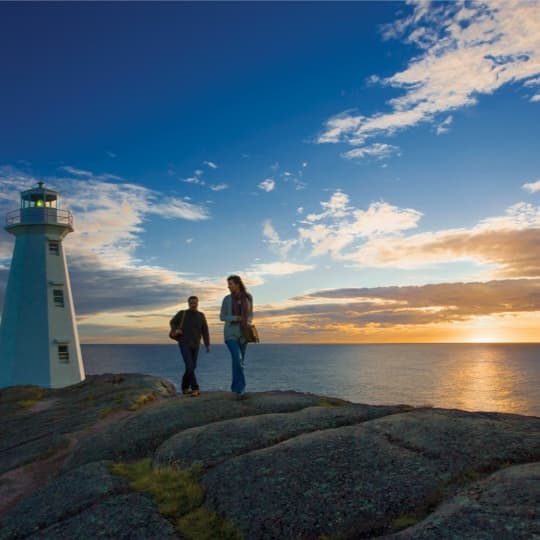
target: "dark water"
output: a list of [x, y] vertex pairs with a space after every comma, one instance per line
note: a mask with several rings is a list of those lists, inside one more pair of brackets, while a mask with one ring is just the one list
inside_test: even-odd
[[[277, 345], [257, 344], [248, 346], [246, 369], [248, 391], [260, 391], [273, 389], [290, 389], [343, 398], [357, 403], [427, 405], [476, 411], [496, 411], [540, 416], [540, 344], [418, 344], [350, 345]], [[82, 345], [86, 373], [91, 374], [110, 372], [143, 372], [166, 378], [178, 386], [183, 372], [183, 366], [177, 346], [173, 343], [165, 345]], [[197, 373], [201, 390], [229, 390], [231, 373], [229, 355], [224, 345], [215, 345], [209, 355], [201, 348]]]

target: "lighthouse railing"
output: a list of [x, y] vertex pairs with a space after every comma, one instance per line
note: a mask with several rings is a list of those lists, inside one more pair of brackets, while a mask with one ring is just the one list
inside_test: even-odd
[[46, 208], [22, 208], [9, 212], [6, 216], [6, 226], [21, 224], [56, 224], [73, 226], [73, 217], [71, 211], [45, 207]]

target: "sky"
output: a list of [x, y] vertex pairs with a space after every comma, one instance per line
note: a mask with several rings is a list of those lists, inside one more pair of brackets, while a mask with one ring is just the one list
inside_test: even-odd
[[[81, 343], [166, 343], [169, 320], [191, 294], [198, 295], [215, 343], [223, 341], [219, 312], [228, 274], [240, 274], [255, 299], [255, 321], [264, 343], [537, 342], [540, 336], [540, 1], [420, 2], [240, 2], [0, 3], [0, 216], [18, 207], [21, 192], [41, 181], [61, 193], [61, 206], [73, 212], [75, 231], [64, 239]], [[7, 283], [14, 238], [2, 229], [0, 236], [0, 304]]]

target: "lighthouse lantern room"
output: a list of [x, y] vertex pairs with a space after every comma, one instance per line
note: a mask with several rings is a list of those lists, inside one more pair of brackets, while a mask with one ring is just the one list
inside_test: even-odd
[[66, 235], [73, 231], [73, 220], [71, 212], [59, 208], [59, 192], [45, 188], [42, 181], [36, 187], [22, 192], [20, 208], [7, 214], [5, 229], [15, 236], [15, 243], [4, 303], [0, 331], [0, 388], [14, 385], [29, 384], [57, 388], [80, 382], [85, 378], [67, 265], [62, 241]]

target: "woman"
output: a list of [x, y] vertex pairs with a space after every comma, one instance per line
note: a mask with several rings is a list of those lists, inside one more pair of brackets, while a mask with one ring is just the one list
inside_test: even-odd
[[224, 329], [224, 336], [225, 342], [230, 352], [232, 361], [232, 376], [231, 391], [235, 393], [242, 399], [245, 395], [245, 389], [246, 385], [244, 371], [244, 366], [247, 343], [244, 337], [244, 331], [251, 322], [253, 314], [253, 298], [247, 291], [240, 277], [236, 275], [232, 275], [227, 278], [228, 287], [231, 294], [228, 295], [223, 299], [220, 316], [220, 320], [225, 322]]

